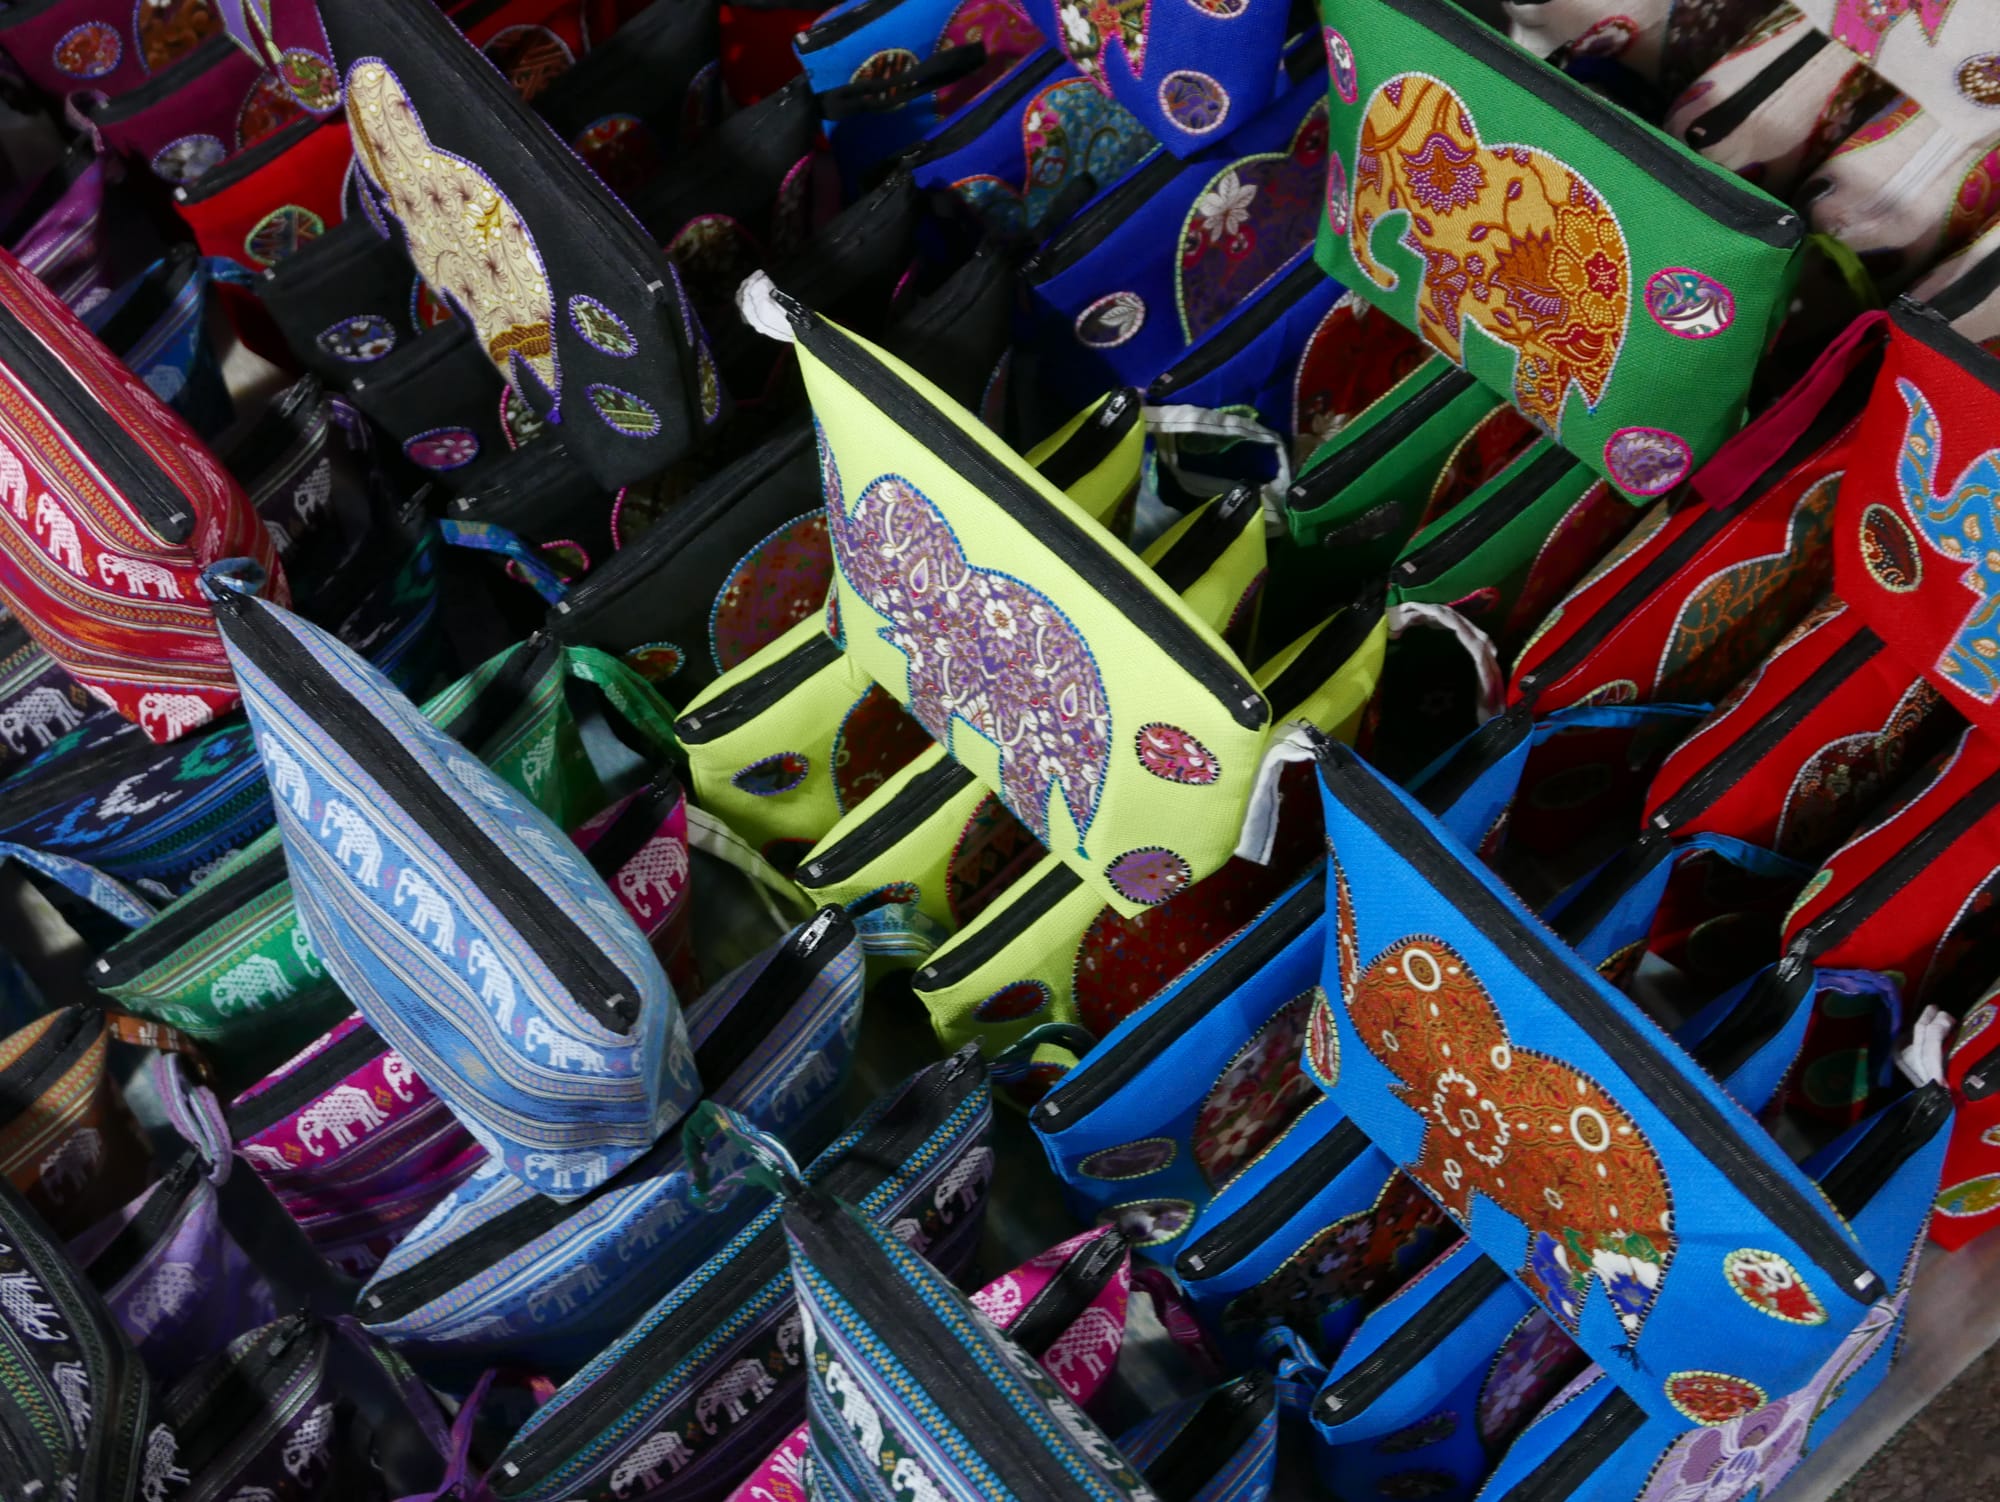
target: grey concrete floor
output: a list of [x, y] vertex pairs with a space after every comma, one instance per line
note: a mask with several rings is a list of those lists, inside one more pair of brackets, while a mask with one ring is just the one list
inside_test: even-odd
[[1971, 1365], [1887, 1443], [1835, 1497], [1834, 1502], [1973, 1502], [1990, 1502], [2000, 1491], [2000, 1348], [1992, 1349]]

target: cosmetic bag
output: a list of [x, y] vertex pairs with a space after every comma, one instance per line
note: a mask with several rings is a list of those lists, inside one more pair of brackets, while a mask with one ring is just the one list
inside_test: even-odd
[[1055, 48], [1043, 47], [1020, 60], [972, 107], [943, 122], [906, 160], [919, 189], [955, 195], [989, 236], [1014, 244], [1038, 237], [1064, 204], [1120, 177], [1159, 145], [1131, 114], [1063, 60]]
[[110, 1065], [110, 1043], [131, 1025], [84, 1006], [68, 1006], [39, 1018], [0, 1041], [0, 1172], [58, 1235], [75, 1236], [144, 1188], [151, 1154], [128, 1109]]
[[1865, 6], [1837, 0], [1795, 0], [1800, 11], [1838, 43], [1895, 86], [1915, 98], [1950, 134], [1969, 141], [1992, 134], [1996, 71], [1991, 57], [2000, 50], [2000, 29], [1989, 14], [1954, 6]]
[[87, 137], [78, 137], [14, 207], [0, 234], [0, 243], [71, 308], [89, 308], [139, 272], [163, 249], [159, 234], [131, 195], [108, 192], [117, 175], [115, 164], [104, 161]]
[[207, 318], [210, 300], [210, 277], [191, 247], [182, 244], [92, 310], [83, 320], [93, 333], [203, 439], [213, 442], [234, 422], [235, 413], [209, 333]]
[[[1479, 869], [1450, 836], [1337, 742], [1319, 750], [1337, 934], [1304, 1051], [1306, 1069], [1382, 1149], [1456, 1216], [1592, 1356], [1617, 1362], [1621, 1385], [1650, 1412], [1675, 1413], [1662, 1385], [1692, 1350], [1731, 1349], [1764, 1392], [1797, 1387], [1890, 1291], [1852, 1234], [1768, 1136], [1633, 1005], [1559, 949], [1520, 903]], [[1450, 1090], [1453, 1071], [1476, 1070], [1470, 1089], [1494, 1104], [1473, 1136], [1444, 1145], [1402, 1096], [1426, 1075], [1417, 1053], [1431, 1053]], [[1743, 1297], [1744, 1246], [1783, 1260], [1812, 1291], [1825, 1318], [1810, 1324], [1780, 1324]], [[1559, 1088], [1567, 1110], [1514, 1090], [1516, 1067]], [[1424, 986], [1453, 989], [1449, 1024], [1431, 1020]], [[1698, 1227], [1671, 1211], [1693, 1193], [1705, 1207]], [[1474, 1190], [1508, 1214], [1475, 1207]], [[1524, 1140], [1550, 1144], [1526, 1158]]]
[[1566, 50], [1572, 56], [1608, 59], [1650, 81], [1657, 81], [1669, 98], [1686, 88], [1727, 50], [1737, 45], [1772, 8], [1765, 0], [1545, 0], [1506, 0], [1504, 7], [1515, 42], [1544, 58]]
[[1168, 527], [1140, 555], [1159, 581], [1182, 600], [1187, 609], [1217, 632], [1240, 660], [1249, 658], [1258, 623], [1258, 610], [1268, 576], [1267, 536], [1259, 492], [1250, 485], [1239, 485], [1201, 504]]
[[[885, 333], [883, 346], [932, 379], [952, 400], [981, 413], [982, 420], [1017, 446], [1025, 441], [1025, 429], [1015, 420], [1008, 379], [1013, 357], [1012, 327], [1017, 273], [1012, 247], [984, 240], [977, 250], [934, 286], [897, 302], [894, 320]], [[1120, 393], [1108, 393], [1093, 405], [1100, 414], [1110, 404], [1114, 416]], [[1113, 531], [1124, 539], [1130, 529], [1113, 526]], [[1091, 509], [1077, 489], [1071, 496]], [[1137, 400], [1130, 422], [1137, 425]]]
[[1779, 4], [1757, 28], [1678, 98], [1662, 122], [1665, 133], [1684, 141], [1709, 160], [1784, 198], [1884, 99], [1887, 90], [1870, 70], [1816, 29], [1788, 4]]
[[1910, 288], [1907, 295], [1912, 302], [1930, 307], [1957, 332], [1991, 354], [2000, 340], [2000, 300], [1995, 297], [2000, 281], [2000, 226], [1993, 226], [1954, 255], [1939, 262]]
[[221, 29], [219, 16], [210, 7], [185, 0], [164, 5], [148, 5], [130, 11], [104, 0], [43, 0], [11, 9], [0, 29], [0, 47], [25, 81], [42, 94], [60, 98], [81, 85], [114, 96], [138, 87]]
[[[255, 581], [212, 571], [209, 577], [266, 767], [304, 926], [333, 979], [493, 1154], [533, 1187], [563, 1199], [585, 1193], [639, 1154], [685, 1110], [698, 1088], [676, 999], [647, 942], [547, 816], [475, 761], [367, 664], [324, 633], [239, 591]], [[479, 1047], [473, 1070], [452, 1037]]]
[[[629, 213], [468, 46], [442, 13], [377, 10], [365, 0], [342, 0], [325, 11], [329, 39], [346, 69], [346, 109], [358, 160], [379, 210], [394, 219], [424, 280], [449, 291], [493, 365], [545, 419], [562, 422], [571, 453], [608, 489], [642, 478], [681, 457], [723, 410], [724, 396], [705, 340], [670, 269]], [[472, 218], [439, 212], [426, 193], [471, 192], [480, 207]], [[492, 121], [503, 121], [515, 152], [479, 166], [466, 152], [491, 157]], [[514, 247], [501, 263], [486, 269], [496, 236]]]
[[[1333, 63], [1329, 120], [1334, 140], [1318, 259], [1331, 277], [1381, 305], [1514, 404], [1577, 457], [1635, 499], [1665, 494], [1708, 458], [1740, 423], [1752, 367], [1787, 305], [1805, 228], [1797, 214], [1521, 51], [1447, 0], [1366, 0], [1341, 6], [1325, 36]], [[1450, 269], [1474, 247], [1499, 268], [1477, 294]], [[1516, 272], [1514, 246], [1550, 236], [1547, 270]], [[1420, 58], [1433, 72], [1398, 72], [1398, 63]], [[1463, 322], [1468, 314], [1483, 336], [1469, 341]], [[1401, 249], [1379, 231], [1392, 224]]]
[[643, 787], [613, 803], [574, 830], [572, 837], [650, 942], [678, 995], [699, 996], [703, 991], [691, 933], [692, 899], [688, 799], [677, 775], [669, 768], [661, 770]]
[[1205, 337], [1228, 323], [1260, 290], [1270, 291], [1311, 246], [1328, 154], [1326, 114], [1315, 52], [1303, 44], [1289, 57], [1284, 91], [1229, 137], [1185, 160], [1159, 152], [1101, 188], [1023, 267], [1034, 311], [1030, 335], [1043, 379], [1056, 383], [1050, 394], [1066, 410], [1112, 384], [1147, 385]]
[[111, 99], [85, 88], [70, 96], [70, 103], [102, 150], [109, 151], [172, 187], [192, 182], [227, 158], [305, 115], [276, 76], [264, 72], [248, 54], [219, 33], [137, 88]]
[[1252, 1371], [1159, 1412], [1118, 1437], [1118, 1448], [1142, 1473], [1157, 1496], [1197, 1502], [1259, 1502], [1274, 1494], [1278, 1484], [1279, 1388], [1266, 1373]]
[[345, 376], [347, 395], [389, 438], [411, 464], [434, 475], [451, 477], [444, 483], [460, 488], [475, 483], [512, 449], [505, 422], [503, 384], [486, 358], [471, 324], [456, 318], [423, 330], [381, 359]]
[[2000, 1208], [2000, 1114], [1995, 1114], [1996, 1086], [2000, 1086], [2000, 1054], [1996, 1054], [1989, 1029], [2000, 1012], [2000, 986], [1992, 987], [1967, 1010], [1951, 1033], [1944, 1080], [1952, 1091], [1954, 1119], [1930, 1230], [1931, 1239], [1949, 1250], [1955, 1250], [1992, 1228]]
[[[1867, 1401], [1894, 1360], [1925, 1214], [1938, 1177], [1950, 1116], [1949, 1093], [1935, 1085], [1916, 1090], [1807, 1161], [1806, 1168], [1874, 1261], [1898, 1278], [1797, 1385], [1774, 1390], [1742, 1372], [1741, 1345], [1709, 1346], [1730, 1370], [1691, 1369], [1670, 1374], [1664, 1385], [1671, 1407], [1647, 1406], [1617, 1368], [1541, 1417], [1517, 1439], [1480, 1495], [1497, 1501], [1556, 1494], [1671, 1502], [1697, 1497], [1729, 1502], [1773, 1494], [1803, 1458]], [[1783, 1308], [1814, 1313], [1795, 1283], [1767, 1282], [1786, 1299]], [[1744, 1252], [1744, 1268], [1756, 1268], [1767, 1279], [1785, 1272]]]
[[[671, 1476], [676, 1495], [720, 1499], [805, 1417], [805, 1355], [799, 1310], [788, 1273], [781, 1203], [762, 1203], [734, 1237], [564, 1385], [511, 1440], [487, 1473], [487, 1487], [504, 1502], [608, 1502], [658, 1491]], [[953, 1276], [965, 1269], [979, 1234], [993, 1166], [990, 1093], [977, 1050], [969, 1048], [894, 1085], [806, 1169], [808, 1181], [873, 1215]], [[714, 1189], [705, 1136], [690, 1129], [686, 1146], [701, 1183]], [[732, 1183], [742, 1177], [749, 1126], [733, 1128], [726, 1161]]]
[[195, 576], [217, 558], [245, 553], [268, 569], [266, 587], [279, 600], [289, 599], [269, 541], [240, 490], [197, 437], [97, 341], [39, 281], [10, 257], [0, 256], [0, 298], [10, 315], [4, 357], [5, 411], [0, 413], [0, 498], [6, 501], [0, 550], [0, 599], [46, 650], [98, 697], [159, 743], [174, 740], [234, 705], [237, 695]]
[[423, 331], [412, 315], [410, 294], [415, 270], [395, 240], [383, 236], [364, 215], [336, 223], [292, 255], [265, 269], [255, 288], [264, 308], [283, 335], [296, 362], [335, 388], [344, 387], [351, 376], [361, 375]]
[[[670, 1131], [627, 1170], [576, 1206], [553, 1204], [510, 1175], [485, 1168], [440, 1204], [386, 1260], [358, 1297], [358, 1317], [378, 1336], [433, 1369], [475, 1374], [485, 1365], [514, 1364], [538, 1371], [573, 1373], [721, 1247], [749, 1218], [748, 1203], [712, 1215], [701, 1212], [678, 1134]], [[809, 1156], [834, 1136], [835, 1111], [861, 1021], [863, 967], [860, 943], [851, 921], [837, 909], [824, 909], [688, 1007], [689, 1030], [707, 1098], [776, 1135], [801, 1156]]]

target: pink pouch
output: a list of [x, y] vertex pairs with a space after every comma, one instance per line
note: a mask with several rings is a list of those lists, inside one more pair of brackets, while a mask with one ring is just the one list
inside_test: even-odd
[[94, 89], [71, 94], [72, 113], [104, 150], [130, 160], [171, 186], [184, 185], [305, 114], [276, 76], [224, 36], [213, 36], [169, 69], [122, 96], [109, 98]]
[[578, 828], [572, 838], [649, 940], [680, 997], [699, 997], [703, 989], [689, 937], [689, 886], [690, 864], [685, 791], [672, 771], [662, 771], [648, 786], [615, 802]]
[[126, 0], [23, 0], [0, 13], [0, 47], [30, 84], [56, 99], [77, 88], [88, 87], [113, 97], [138, 87], [192, 50], [205, 38], [222, 30], [222, 18], [208, 0], [178, 0], [133, 4]]

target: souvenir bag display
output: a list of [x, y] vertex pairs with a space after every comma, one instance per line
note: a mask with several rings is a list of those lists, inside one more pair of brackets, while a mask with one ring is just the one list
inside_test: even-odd
[[[248, 594], [255, 578], [213, 569], [208, 576], [267, 771], [302, 921], [331, 977], [508, 1170], [555, 1198], [575, 1198], [640, 1154], [687, 1108], [698, 1088], [677, 1001], [648, 943], [548, 817], [488, 771], [369, 666], [330, 636]], [[478, 1067], [450, 1038], [482, 1040]]]
[[[359, 1295], [358, 1315], [373, 1332], [433, 1370], [477, 1374], [484, 1366], [513, 1362], [536, 1370], [569, 1373], [585, 1363], [729, 1240], [750, 1216], [750, 1202], [703, 1214], [678, 1133], [670, 1132], [615, 1179], [576, 1205], [559, 1206], [489, 1166], [443, 1201], [388, 1259]], [[705, 1099], [775, 1135], [800, 1156], [809, 1156], [834, 1136], [837, 1103], [862, 1018], [862, 953], [853, 923], [837, 909], [826, 909], [728, 977], [686, 1009]]]
[[1952, 135], [1970, 141], [1991, 135], [1995, 92], [1995, 55], [2000, 53], [2000, 29], [1992, 16], [1960, 4], [1868, 5], [1849, 0], [1794, 0], [1799, 10], [1834, 41], [1914, 99]]
[[171, 187], [190, 183], [237, 151], [247, 148], [304, 114], [281, 83], [222, 35], [213, 35], [185, 57], [138, 88], [108, 99], [87, 89], [70, 97], [100, 148], [118, 155]]
[[[366, 194], [402, 231], [406, 247], [426, 283], [449, 292], [496, 370], [546, 419], [560, 422], [570, 452], [608, 489], [641, 479], [681, 457], [722, 411], [724, 397], [706, 344], [671, 270], [628, 211], [470, 47], [441, 12], [377, 8], [372, 0], [340, 0], [324, 8], [328, 35], [345, 72], [345, 105]], [[471, 194], [478, 211], [459, 216], [436, 206], [459, 191]]]
[[221, 29], [218, 15], [206, 5], [180, 3], [144, 6], [132, 11], [107, 0], [40, 0], [11, 9], [0, 27], [0, 46], [22, 78], [42, 93], [59, 98], [82, 86], [115, 96], [141, 86]]
[[460, 486], [474, 482], [511, 448], [503, 408], [507, 393], [470, 324], [453, 318], [423, 330], [379, 361], [347, 376], [347, 390], [352, 400], [396, 445], [410, 464]]
[[1513, 39], [1538, 55], [1549, 56], [1565, 49], [1576, 55], [1608, 58], [1649, 80], [1657, 80], [1669, 97], [1684, 89], [1772, 8], [1765, 0], [1622, 0], [1504, 0]]
[[[705, 1195], [749, 1196], [756, 1212], [729, 1241], [565, 1384], [517, 1433], [487, 1472], [486, 1485], [505, 1502], [612, 1502], [672, 1483], [689, 1497], [724, 1498], [806, 1415], [807, 1360], [801, 1314], [789, 1275], [782, 1203], [766, 1200], [758, 1184], [744, 1182], [750, 1162], [767, 1155], [786, 1162], [782, 1147], [738, 1119], [703, 1105], [685, 1129], [688, 1160]], [[978, 1239], [993, 1173], [990, 1092], [977, 1049], [969, 1048], [894, 1085], [803, 1171], [805, 1181], [874, 1217], [952, 1277], [964, 1271]]]
[[198, 437], [16, 261], [0, 253], [0, 300], [8, 316], [0, 351], [0, 501], [0, 593], [11, 613], [71, 675], [155, 742], [173, 741], [233, 706], [238, 696], [197, 579], [200, 569], [224, 556], [248, 555], [267, 571], [262, 587], [278, 600], [289, 599], [269, 538], [242, 493]]
[[[1632, 498], [1661, 496], [1705, 462], [1740, 423], [1752, 370], [1789, 297], [1804, 226], [1796, 213], [1508, 43], [1448, 0], [1340, 0], [1326, 9], [1332, 139], [1318, 261], [1335, 280], [1378, 303], [1514, 404], [1550, 436]], [[1448, 269], [1475, 250], [1497, 268], [1479, 293]], [[1548, 235], [1547, 270], [1530, 276], [1513, 251]], [[1412, 58], [1426, 58], [1427, 72], [1402, 71]]]
[[354, 376], [364, 376], [390, 353], [422, 332], [423, 325], [413, 318], [411, 293], [415, 272], [406, 255], [364, 215], [333, 224], [296, 253], [263, 270], [256, 289], [264, 307], [284, 337], [296, 361], [334, 387], [343, 387]]
[[202, 438], [213, 441], [232, 423], [235, 414], [208, 331], [209, 275], [189, 246], [179, 246], [85, 316], [86, 325]]
[[143, 1189], [151, 1154], [127, 1106], [110, 1061], [112, 1041], [130, 1030], [134, 1042], [143, 1036], [129, 1019], [115, 1019], [83, 1005], [51, 1011], [0, 1041], [0, 1171], [59, 1235], [75, 1236]]

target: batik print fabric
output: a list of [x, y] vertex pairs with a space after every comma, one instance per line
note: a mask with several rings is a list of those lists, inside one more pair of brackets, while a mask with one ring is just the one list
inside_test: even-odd
[[1968, 143], [1991, 138], [1994, 105], [2000, 104], [2000, 18], [1974, 0], [1797, 0], [1797, 7], [1816, 26], [1881, 77], [1910, 96], [1951, 135]]
[[0, 48], [32, 87], [59, 100], [78, 89], [88, 89], [113, 98], [139, 87], [222, 30], [221, 19], [210, 0], [161, 0], [129, 5], [120, 0], [87, 0], [83, 3], [54, 4], [26, 7], [0, 25]]
[[[234, 705], [238, 694], [197, 579], [202, 568], [221, 557], [249, 555], [265, 570], [264, 591], [281, 602], [289, 597], [270, 539], [245, 496], [202, 441], [17, 262], [0, 252], [0, 304], [10, 317], [12, 350], [0, 350], [0, 599], [43, 648], [89, 691], [158, 742], [174, 741]], [[104, 448], [92, 429], [108, 423], [121, 435], [122, 453]]]

